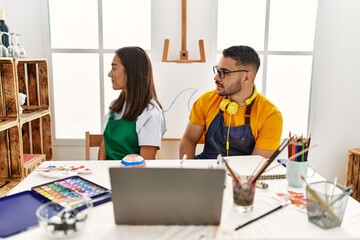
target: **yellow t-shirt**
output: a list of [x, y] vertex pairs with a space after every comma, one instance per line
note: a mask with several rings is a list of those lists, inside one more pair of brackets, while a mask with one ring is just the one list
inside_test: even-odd
[[[262, 94], [258, 93], [251, 110], [250, 121], [252, 132], [256, 142], [255, 147], [266, 150], [275, 150], [279, 147], [282, 130], [283, 121], [281, 113], [272, 102], [265, 98]], [[204, 93], [193, 105], [189, 119], [193, 124], [205, 126], [205, 130], [204, 134], [206, 134], [211, 123], [219, 111], [220, 109], [220, 104], [224, 97], [217, 94], [216, 90], [215, 90]], [[245, 119], [244, 117], [246, 109], [246, 105], [239, 108], [237, 113], [231, 116], [231, 121], [230, 126], [240, 126], [245, 124]], [[228, 127], [230, 115], [226, 112], [223, 113], [224, 123]], [[204, 136], [200, 141], [204, 142]]]

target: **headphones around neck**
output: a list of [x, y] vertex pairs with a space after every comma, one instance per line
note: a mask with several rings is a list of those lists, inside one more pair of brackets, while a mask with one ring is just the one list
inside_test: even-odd
[[[228, 99], [227, 96], [221, 101], [220, 105], [220, 109], [225, 112], [225, 110], [228, 114], [233, 115], [237, 113], [239, 108], [239, 106], [237, 102], [234, 102]], [[254, 89], [252, 94], [249, 98], [245, 100], [245, 104], [247, 105], [251, 104], [252, 101], [256, 98], [257, 94], [256, 86], [254, 84]]]

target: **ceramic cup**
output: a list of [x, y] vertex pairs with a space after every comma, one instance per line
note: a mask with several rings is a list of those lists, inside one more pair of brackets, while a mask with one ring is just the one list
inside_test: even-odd
[[[305, 182], [301, 179], [301, 175], [307, 178], [314, 176], [315, 172], [315, 167], [311, 164], [306, 161], [304, 162], [300, 162], [291, 160], [287, 160], [286, 163], [286, 178], [289, 186], [294, 187], [303, 187]], [[308, 171], [309, 168], [312, 171]]]

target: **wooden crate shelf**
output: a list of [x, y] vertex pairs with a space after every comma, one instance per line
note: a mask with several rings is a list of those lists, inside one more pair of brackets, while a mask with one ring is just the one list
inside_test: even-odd
[[0, 132], [0, 176], [5, 177], [12, 178], [10, 177], [18, 178], [22, 178], [22, 172], [23, 166], [22, 161], [22, 151], [20, 131], [18, 126], [15, 126]]
[[23, 105], [24, 110], [28, 109], [33, 110], [37, 107], [43, 109], [49, 109], [49, 86], [47, 66], [47, 62], [45, 59], [41, 59], [37, 60], [31, 59], [21, 60], [16, 60], [16, 70], [18, 82], [18, 88], [20, 92], [26, 95], [26, 102], [24, 106]]
[[46, 155], [44, 154], [24, 154], [23, 158], [24, 166], [24, 177], [28, 176], [33, 170], [43, 162], [46, 161]]
[[27, 122], [21, 124], [22, 130], [23, 150], [24, 154], [45, 154], [47, 160], [52, 160], [52, 150], [51, 127], [51, 119], [50, 114], [46, 115], [42, 116]]
[[2, 131], [7, 129], [18, 125], [18, 121], [17, 118], [9, 117], [0, 117], [0, 131]]
[[29, 122], [33, 120], [47, 115], [50, 114], [50, 110], [48, 109], [43, 109], [39, 108], [41, 109], [31, 110], [24, 110], [22, 114], [20, 116], [20, 123], [24, 123]]
[[345, 186], [351, 186], [353, 187], [353, 191], [351, 195], [355, 199], [360, 202], [360, 152], [360, 148], [356, 149], [350, 149], [348, 154], [349, 156], [347, 163], [346, 172]]
[[12, 179], [10, 180], [0, 181], [0, 197], [6, 196], [7, 193], [20, 182], [20, 179]]
[[[46, 59], [23, 59], [1, 58], [0, 61], [0, 182], [19, 181], [26, 176], [39, 164], [43, 161], [52, 159], [52, 132], [49, 87], [48, 68]], [[26, 95], [25, 104], [20, 108], [18, 98], [20, 92]], [[31, 161], [24, 163], [24, 153], [26, 159], [31, 153]]]
[[14, 63], [12, 59], [8, 58], [1, 58], [0, 61], [0, 117], [9, 117], [18, 118], [18, 93], [15, 80], [14, 82], [15, 72]]

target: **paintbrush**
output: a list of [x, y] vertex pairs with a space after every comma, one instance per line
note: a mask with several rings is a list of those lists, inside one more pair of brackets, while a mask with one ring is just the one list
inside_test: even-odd
[[333, 221], [337, 223], [335, 224], [340, 224], [340, 220], [338, 218], [333, 212], [329, 204], [328, 204], [322, 199], [321, 198], [316, 192], [312, 189], [311, 188], [307, 182], [304, 176], [302, 175], [301, 174], [301, 179], [305, 182], [306, 186], [306, 190], [320, 206], [322, 209], [328, 213], [330, 218], [332, 218]]
[[262, 164], [261, 168], [257, 172], [254, 177], [253, 176], [249, 182], [249, 184], [256, 182], [257, 179], [263, 174], [266, 169], [272, 162], [284, 149], [292, 140], [292, 138], [288, 139], [284, 139], [284, 140], [276, 151], [275, 151], [267, 162], [264, 163], [266, 164]]
[[[307, 152], [311, 149], [317, 146], [319, 144], [316, 144], [312, 146], [305, 149], [301, 151], [296, 154], [293, 155], [289, 157], [289, 160], [292, 160], [301, 155]], [[265, 172], [264, 170], [264, 173], [269, 171], [281, 165], [283, 165], [283, 163], [279, 163], [274, 166], [268, 169], [267, 168]], [[286, 165], [285, 166], [286, 168]]]
[[256, 221], [257, 220], [266, 216], [286, 206], [291, 202], [289, 201], [286, 202], [269, 211], [263, 214], [258, 217], [256, 217], [256, 218], [249, 221], [241, 225], [240, 225], [234, 229], [236, 231], [245, 226], [251, 223]]
[[50, 166], [48, 167], [38, 167], [37, 166], [36, 171], [44, 171], [48, 172], [53, 171], [57, 171], [69, 170], [73, 169], [70, 167], [66, 167], [62, 166], [58, 167], [54, 166]]
[[239, 180], [237, 176], [231, 168], [228, 163], [226, 159], [223, 159], [224, 164], [225, 162], [226, 167], [235, 181], [239, 184], [240, 183]]
[[330, 202], [330, 206], [331, 206], [339, 200], [346, 196], [346, 195], [350, 195], [352, 192], [352, 188], [350, 187], [348, 188], [344, 191], [336, 198]]

